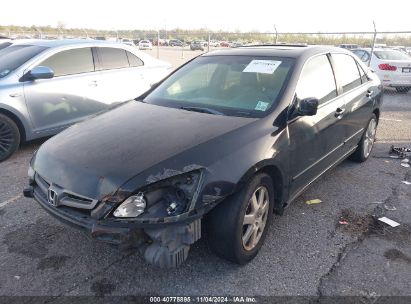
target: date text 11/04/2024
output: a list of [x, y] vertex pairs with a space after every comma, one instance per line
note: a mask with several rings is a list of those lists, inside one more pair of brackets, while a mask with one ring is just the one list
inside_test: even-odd
[[150, 303], [257, 303], [256, 297], [233, 296], [234, 297], [218, 296], [207, 296], [185, 297], [172, 296], [170, 297], [165, 296], [161, 297], [150, 297]]

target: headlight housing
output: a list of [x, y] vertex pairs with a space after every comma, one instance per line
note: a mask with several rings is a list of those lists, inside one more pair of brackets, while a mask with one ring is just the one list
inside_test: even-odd
[[147, 204], [143, 193], [141, 193], [141, 192], [134, 196], [131, 196], [124, 201], [114, 212], [113, 215], [116, 217], [136, 217], [143, 213], [145, 210]]
[[140, 189], [118, 206], [113, 213], [113, 216], [117, 218], [133, 218], [137, 217], [140, 219], [155, 219], [176, 216], [185, 212], [189, 211], [196, 198], [196, 194], [200, 184], [201, 178], [201, 170], [193, 171], [173, 176], [146, 186]]

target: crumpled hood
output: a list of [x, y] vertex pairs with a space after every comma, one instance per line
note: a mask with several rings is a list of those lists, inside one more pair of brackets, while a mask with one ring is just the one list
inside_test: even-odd
[[192, 112], [131, 101], [126, 104], [72, 127], [50, 139], [42, 145], [38, 151], [32, 164], [35, 171], [46, 180], [72, 192], [92, 198], [100, 199], [107, 195], [114, 193], [120, 186], [133, 177], [164, 161], [172, 163], [174, 158], [183, 152], [256, 120], [251, 118], [231, 117]]

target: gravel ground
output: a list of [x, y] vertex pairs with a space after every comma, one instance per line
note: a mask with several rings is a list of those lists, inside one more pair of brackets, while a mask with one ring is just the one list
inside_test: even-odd
[[[112, 295], [181, 295], [307, 296], [320, 302], [330, 296], [357, 296], [370, 301], [381, 296], [411, 296], [411, 206], [411, 185], [405, 185], [401, 181], [406, 180], [411, 181], [411, 169], [400, 166], [400, 160], [387, 158], [390, 145], [410, 146], [411, 136], [411, 94], [396, 94], [389, 92], [386, 96], [377, 136], [377, 141], [371, 157], [367, 162], [359, 164], [347, 161], [330, 171], [313, 185], [287, 209], [283, 216], [275, 216], [264, 246], [258, 256], [250, 263], [244, 266], [233, 265], [213, 255], [203, 238], [192, 247], [188, 260], [179, 269], [161, 270], [146, 264], [137, 252], [121, 252], [116, 248], [90, 239], [85, 235], [61, 224], [50, 216], [32, 200], [23, 198], [21, 193], [27, 182], [28, 162], [33, 152], [43, 141], [30, 142], [24, 145], [18, 153], [0, 165], [0, 296], [55, 296], [43, 301], [55, 301], [70, 295], [105, 296]], [[402, 223], [398, 227], [392, 228], [374, 219], [383, 215]], [[305, 205], [304, 200], [320, 198], [323, 203], [315, 205]], [[347, 221], [348, 225], [339, 224], [340, 219]]]

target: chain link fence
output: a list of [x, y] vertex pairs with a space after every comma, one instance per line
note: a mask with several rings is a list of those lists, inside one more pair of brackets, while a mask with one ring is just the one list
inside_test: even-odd
[[[104, 31], [83, 29], [59, 29], [48, 27], [34, 27], [26, 28], [4, 27], [0, 26], [0, 36], [8, 37], [14, 39], [69, 39], [73, 38], [105, 40], [131, 43], [138, 47], [140, 40], [150, 40], [152, 44], [152, 49], [143, 50], [158, 58], [168, 61], [177, 66], [202, 52], [206, 52], [218, 49], [224, 49], [249, 45], [280, 44], [321, 45], [328, 45], [339, 46], [350, 49], [361, 47], [371, 48], [376, 47], [391, 47], [411, 55], [411, 31], [379, 32], [375, 31], [363, 32], [295, 32], [291, 33], [271, 32], [262, 33], [258, 32], [210, 32], [206, 30], [191, 31], [187, 30], [162, 30], [158, 31], [146, 30], [123, 31], [119, 30]], [[195, 48], [191, 47], [195, 43]]]

